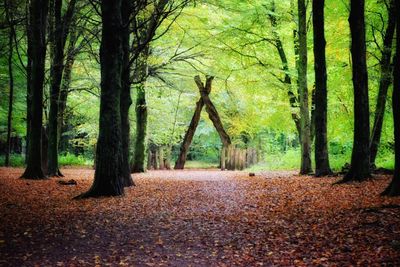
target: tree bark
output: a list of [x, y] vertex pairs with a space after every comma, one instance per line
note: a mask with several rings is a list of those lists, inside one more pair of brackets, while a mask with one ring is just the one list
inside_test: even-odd
[[308, 98], [307, 75], [307, 38], [306, 11], [305, 0], [298, 0], [298, 32], [299, 48], [298, 74], [299, 93], [300, 109], [301, 142], [301, 165], [300, 174], [308, 174], [312, 172], [311, 159], [311, 140], [310, 131], [311, 129], [310, 120]]
[[122, 153], [121, 122], [120, 104], [121, 84], [121, 78], [123, 62], [122, 32], [122, 23], [121, 8], [122, 0], [101, 0], [102, 24], [102, 32], [100, 52], [101, 76], [100, 122], [99, 125], [99, 134], [96, 152], [96, 165], [94, 181], [89, 191], [77, 197], [80, 198], [104, 196], [113, 196], [122, 195], [124, 191], [124, 185], [121, 171]]
[[370, 132], [369, 113], [368, 79], [366, 59], [365, 26], [365, 16], [364, 14], [365, 4], [364, 0], [351, 0], [351, 7], [349, 20], [351, 33], [351, 48], [353, 76], [354, 98], [354, 140], [352, 153], [351, 166], [349, 171], [344, 177], [343, 182], [355, 180], [356, 181], [363, 181], [371, 176], [370, 169], [370, 161], [369, 136]]
[[131, 95], [130, 66], [129, 62], [130, 60], [129, 56], [130, 56], [129, 46], [130, 44], [130, 28], [129, 30], [131, 8], [129, 0], [122, 0], [122, 7], [121, 11], [123, 27], [122, 32], [123, 65], [122, 68], [122, 89], [120, 97], [121, 130], [122, 138], [122, 155], [121, 170], [125, 187], [128, 187], [134, 185], [133, 179], [132, 179], [129, 161], [130, 141], [130, 133], [129, 110], [132, 103]]
[[48, 6], [48, 0], [31, 0], [29, 8], [29, 23], [28, 46], [28, 57], [30, 58], [29, 75], [29, 87], [28, 98], [31, 96], [31, 102], [28, 101], [28, 113], [30, 117], [29, 130], [29, 141], [27, 161], [27, 168], [20, 178], [33, 179], [42, 179], [46, 178], [41, 166], [42, 152], [41, 144], [42, 126], [42, 112], [43, 92], [44, 74], [46, 50], [46, 29]]
[[327, 133], [327, 80], [326, 63], [325, 48], [326, 44], [324, 30], [324, 0], [313, 0], [312, 4], [313, 6], [314, 51], [315, 86], [315, 109], [314, 113], [315, 131], [315, 161], [316, 167], [314, 175], [318, 177], [333, 174], [330, 168], [329, 159]]
[[145, 84], [141, 82], [137, 87], [136, 108], [135, 106], [136, 114], [136, 133], [134, 154], [134, 158], [132, 168], [132, 172], [136, 173], [145, 171], [146, 142], [147, 122], [147, 118], [148, 116], [146, 99]]
[[370, 148], [371, 153], [370, 158], [370, 166], [375, 167], [375, 162], [381, 137], [383, 122], [384, 118], [386, 101], [387, 97], [388, 89], [392, 81], [392, 69], [391, 65], [392, 49], [392, 45], [393, 39], [396, 23], [396, 15], [395, 0], [391, 0], [390, 3], [388, 13], [388, 20], [387, 25], [384, 36], [382, 53], [380, 61], [380, 65], [381, 73], [379, 87], [375, 111], [373, 128], [372, 128]]
[[203, 101], [210, 119], [212, 122], [220, 137], [221, 141], [225, 147], [231, 145], [231, 140], [229, 136], [226, 132], [221, 121], [218, 113], [217, 110], [211, 101], [209, 97], [209, 94], [211, 90], [211, 84], [214, 77], [210, 76], [206, 77], [206, 82], [205, 87], [203, 84], [199, 76], [195, 76], [195, 81], [198, 87]]
[[[400, 196], [400, 76], [399, 78], [400, 69], [400, 16], [396, 16], [396, 52], [394, 60], [393, 79], [393, 86], [392, 105], [394, 125], [395, 156], [395, 169], [392, 181], [382, 194], [382, 195], [393, 196]], [[400, 11], [400, 1], [396, 0], [396, 9]]]
[[70, 1], [67, 13], [63, 18], [62, 13], [62, 0], [55, 0], [51, 2], [54, 5], [50, 7], [52, 11], [51, 14], [55, 17], [50, 20], [55, 24], [51, 27], [53, 31], [50, 36], [52, 37], [50, 41], [51, 53], [50, 85], [50, 107], [48, 125], [48, 148], [47, 152], [48, 162], [48, 169], [47, 173], [49, 177], [59, 176], [63, 176], [59, 170], [58, 161], [58, 123], [60, 90], [64, 65], [64, 49], [69, 29], [69, 23], [72, 17], [75, 3], [75, 0]]
[[9, 26], [9, 40], [8, 46], [9, 44], [8, 64], [9, 86], [9, 100], [7, 120], [7, 136], [6, 149], [5, 162], [5, 166], [9, 166], [10, 164], [11, 143], [12, 123], [13, 109], [14, 87], [13, 62], [12, 64], [13, 52], [13, 46], [15, 34], [15, 30], [12, 24], [12, 16], [10, 3], [8, 0], [4, 0], [5, 6], [6, 19]]
[[191, 142], [192, 142], [194, 134], [199, 122], [201, 113], [202, 110], [204, 105], [203, 98], [201, 98], [197, 101], [195, 111], [193, 115], [187, 131], [186, 132], [180, 149], [180, 153], [175, 164], [174, 169], [184, 169], [184, 167]]

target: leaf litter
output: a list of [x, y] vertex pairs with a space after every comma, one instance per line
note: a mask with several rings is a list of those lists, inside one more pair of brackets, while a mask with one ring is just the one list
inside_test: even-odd
[[400, 266], [400, 198], [388, 198], [378, 196], [390, 181], [390, 176], [380, 175], [367, 182], [332, 186], [339, 177], [319, 178], [299, 176], [294, 172], [272, 172], [258, 173], [252, 178], [245, 172], [223, 172], [215, 170], [152, 171], [142, 174], [134, 174], [135, 187], [127, 188], [123, 197], [96, 198], [76, 201], [71, 198], [89, 189], [94, 172], [88, 169], [64, 169], [64, 181], [75, 180], [77, 185], [66, 186], [53, 179], [38, 181], [18, 179], [23, 170], [18, 168], [0, 168], [0, 266], [211, 266], [366, 266], [377, 265]]

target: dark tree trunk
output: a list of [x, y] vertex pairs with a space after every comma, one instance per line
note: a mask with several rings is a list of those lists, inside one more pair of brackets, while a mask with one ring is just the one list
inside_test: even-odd
[[[390, 184], [382, 194], [389, 196], [400, 196], [400, 76], [399, 78], [400, 69], [400, 16], [396, 16], [396, 52], [394, 61], [393, 80], [393, 87], [392, 104], [394, 124], [395, 153], [395, 169], [393, 178]], [[400, 11], [400, 1], [396, 0], [396, 9]]]
[[63, 59], [62, 34], [62, 20], [61, 18], [62, 0], [55, 0], [50, 2], [50, 17], [51, 21], [50, 24], [55, 23], [50, 27], [53, 31], [50, 35], [51, 58], [50, 81], [50, 105], [48, 125], [48, 143], [47, 152], [48, 164], [47, 173], [49, 177], [62, 176], [58, 166], [58, 148], [57, 143], [58, 136], [57, 132], [58, 120], [57, 121], [58, 113], [58, 102], [60, 89], [60, 85], [62, 77]]
[[101, 76], [101, 92], [99, 134], [96, 152], [96, 165], [94, 181], [90, 190], [77, 198], [105, 196], [113, 196], [122, 195], [124, 191], [124, 185], [121, 172], [122, 152], [121, 123], [120, 103], [121, 85], [121, 77], [123, 61], [121, 4], [123, 0], [101, 0], [102, 24], [102, 32], [100, 52]]
[[288, 89], [288, 94], [290, 106], [292, 110], [292, 118], [295, 124], [299, 136], [300, 138], [300, 119], [297, 111], [299, 107], [299, 101], [296, 95], [294, 94], [293, 89], [287, 57], [281, 40], [278, 34], [277, 29], [277, 21], [275, 11], [275, 1], [273, 1], [271, 5], [271, 11], [268, 15], [272, 28], [272, 33], [274, 38], [275, 46], [277, 50], [282, 63], [282, 69], [284, 73], [284, 78], [283, 82], [287, 85]]
[[15, 35], [14, 27], [12, 24], [12, 16], [10, 4], [7, 0], [5, 0], [5, 9], [7, 22], [9, 25], [9, 47], [8, 64], [9, 86], [9, 100], [7, 120], [7, 138], [6, 149], [5, 162], [5, 166], [9, 166], [10, 164], [11, 141], [12, 125], [13, 100], [14, 96], [14, 84], [13, 65], [12, 61], [13, 55], [13, 42]]
[[351, 7], [349, 20], [351, 33], [351, 48], [353, 75], [354, 99], [354, 140], [352, 153], [351, 166], [349, 171], [344, 177], [343, 182], [354, 180], [357, 181], [363, 181], [371, 176], [370, 169], [370, 161], [369, 136], [370, 132], [369, 115], [368, 77], [367, 71], [366, 56], [365, 29], [365, 16], [364, 14], [365, 4], [364, 0], [351, 0]]
[[381, 74], [375, 112], [373, 128], [372, 128], [370, 148], [370, 166], [375, 167], [375, 162], [381, 137], [383, 123], [385, 111], [385, 108], [388, 90], [392, 80], [391, 60], [392, 54], [392, 45], [393, 39], [396, 23], [396, 15], [395, 0], [391, 0], [389, 6], [387, 27], [385, 31], [383, 43], [383, 48], [380, 63]]
[[136, 108], [135, 106], [136, 114], [136, 134], [135, 143], [134, 156], [132, 168], [132, 172], [136, 173], [145, 171], [146, 144], [147, 119], [148, 114], [147, 109], [146, 96], [145, 87], [144, 83], [140, 83], [137, 87]]
[[317, 177], [329, 175], [333, 172], [330, 170], [327, 135], [327, 80], [326, 63], [325, 48], [326, 44], [324, 32], [324, 0], [313, 0], [312, 4], [313, 6], [314, 49], [315, 86], [315, 109], [314, 113], [315, 133], [315, 162], [316, 166], [315, 173]]
[[129, 162], [130, 140], [130, 133], [129, 110], [132, 103], [131, 95], [130, 68], [129, 59], [130, 53], [129, 49], [130, 39], [130, 31], [129, 27], [130, 21], [130, 15], [131, 9], [129, 0], [122, 0], [122, 11], [121, 9], [123, 27], [122, 32], [122, 40], [123, 58], [122, 75], [121, 77], [122, 89], [120, 97], [121, 128], [122, 148], [122, 154], [121, 171], [123, 179], [123, 183], [125, 187], [128, 187], [134, 185], [133, 180], [131, 174]]
[[28, 46], [28, 56], [30, 59], [30, 64], [29, 68], [30, 72], [29, 77], [29, 89], [31, 98], [30, 109], [27, 114], [30, 114], [29, 140], [27, 166], [25, 171], [21, 177], [28, 179], [41, 179], [46, 178], [41, 166], [42, 152], [41, 144], [42, 126], [42, 113], [43, 91], [44, 74], [46, 50], [46, 29], [48, 6], [48, 0], [31, 0], [29, 10], [29, 23]]
[[[32, 60], [30, 55], [32, 55], [32, 41], [28, 41], [27, 44], [27, 65], [26, 69], [27, 73], [27, 80], [26, 87], [27, 91], [26, 96], [26, 100], [27, 104], [26, 111], [27, 116], [26, 117], [26, 138], [25, 136], [26, 141], [25, 162], [26, 165], [28, 162], [30, 141], [29, 143], [30, 138], [31, 120], [31, 115], [32, 91], [30, 83], [31, 79], [31, 70]], [[27, 40], [31, 40], [32, 39], [31, 34], [30, 23], [28, 18], [26, 22], [26, 30]], [[27, 1], [26, 4], [26, 8], [27, 12], [26, 16], [29, 18], [29, 1]]]
[[54, 24], [51, 28], [53, 29], [51, 44], [52, 55], [51, 62], [50, 78], [51, 82], [50, 91], [50, 108], [48, 124], [48, 148], [47, 152], [48, 160], [48, 168], [47, 173], [49, 177], [58, 176], [62, 176], [62, 175], [59, 169], [58, 160], [58, 142], [59, 108], [60, 90], [64, 65], [64, 50], [67, 37], [69, 32], [70, 24], [74, 12], [76, 0], [70, 0], [66, 13], [62, 17], [62, 0], [55, 0], [51, 2], [55, 5], [50, 7], [54, 16], [52, 20]]
[[300, 174], [308, 174], [312, 172], [311, 159], [311, 128], [309, 110], [308, 98], [307, 75], [307, 38], [306, 11], [305, 0], [298, 0], [298, 33], [299, 47], [298, 76], [299, 91], [300, 111], [301, 140], [301, 165]]
[[140, 54], [136, 62], [135, 68], [134, 72], [135, 72], [138, 83], [136, 87], [136, 101], [135, 105], [136, 117], [136, 132], [134, 152], [134, 156], [131, 171], [135, 173], [145, 172], [146, 145], [146, 138], [148, 114], [147, 108], [146, 97], [145, 83], [148, 73], [148, 67], [147, 60], [149, 52], [149, 47], [147, 46]]

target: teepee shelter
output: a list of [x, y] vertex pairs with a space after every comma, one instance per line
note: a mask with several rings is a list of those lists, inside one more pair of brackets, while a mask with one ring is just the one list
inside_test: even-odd
[[231, 140], [229, 136], [223, 127], [221, 120], [218, 113], [209, 96], [211, 89], [212, 82], [214, 78], [213, 76], [206, 76], [206, 80], [205, 85], [201, 80], [200, 76], [194, 76], [194, 80], [199, 90], [200, 94], [200, 99], [197, 101], [195, 111], [191, 120], [190, 124], [186, 133], [180, 149], [180, 153], [175, 164], [174, 169], [184, 169], [184, 167], [189, 149], [191, 143], [200, 119], [200, 115], [204, 105], [208, 114], [208, 115], [219, 135], [224, 148], [231, 146]]

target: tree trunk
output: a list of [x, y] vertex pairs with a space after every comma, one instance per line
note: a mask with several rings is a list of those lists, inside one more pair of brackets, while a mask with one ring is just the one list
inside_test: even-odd
[[52, 27], [53, 31], [51, 41], [51, 59], [50, 82], [50, 108], [48, 124], [48, 148], [47, 152], [48, 160], [48, 168], [47, 172], [48, 176], [63, 176], [59, 169], [58, 160], [58, 142], [59, 108], [60, 90], [64, 65], [64, 50], [71, 22], [75, 7], [76, 0], [70, 0], [66, 13], [62, 17], [62, 0], [55, 0], [51, 2], [55, 5], [50, 7], [54, 16], [52, 19], [53, 24]]
[[349, 171], [342, 180], [345, 182], [354, 180], [357, 181], [363, 181], [371, 176], [370, 169], [370, 162], [369, 135], [370, 131], [369, 116], [368, 78], [366, 60], [365, 27], [364, 13], [365, 5], [364, 0], [351, 0], [351, 7], [349, 20], [352, 40], [351, 45], [352, 64], [353, 74], [354, 100], [354, 140], [352, 153], [351, 166]]
[[136, 111], [136, 135], [135, 144], [133, 165], [131, 171], [135, 173], [140, 172], [144, 172], [145, 170], [146, 143], [147, 119], [148, 116], [146, 99], [145, 84], [141, 83], [137, 86]]
[[42, 112], [43, 92], [44, 74], [46, 50], [46, 30], [48, 6], [48, 0], [31, 0], [29, 10], [28, 56], [30, 59], [30, 64], [29, 68], [30, 72], [29, 77], [29, 88], [31, 99], [30, 108], [28, 102], [28, 114], [30, 114], [29, 135], [29, 140], [27, 166], [25, 171], [21, 177], [28, 179], [42, 179], [46, 178], [41, 166], [42, 152], [41, 144], [42, 126]]
[[381, 137], [383, 123], [388, 89], [391, 83], [392, 79], [391, 61], [392, 51], [392, 45], [393, 39], [396, 23], [396, 15], [395, 0], [391, 0], [388, 12], [388, 18], [387, 27], [385, 31], [383, 43], [383, 48], [380, 63], [381, 73], [379, 86], [379, 90], [377, 98], [374, 120], [371, 136], [370, 151], [370, 166], [375, 167], [375, 162]]
[[130, 15], [131, 9], [129, 0], [122, 0], [122, 11], [121, 9], [123, 27], [122, 32], [123, 65], [122, 68], [122, 89], [120, 97], [121, 128], [122, 140], [122, 155], [121, 170], [125, 187], [128, 187], [134, 185], [133, 180], [131, 174], [129, 161], [130, 141], [130, 133], [129, 110], [132, 103], [131, 94], [130, 68], [129, 59], [130, 53], [129, 49], [130, 41], [130, 31], [129, 27], [130, 21]]
[[312, 172], [311, 159], [311, 147], [310, 130], [311, 130], [308, 99], [307, 74], [307, 38], [306, 11], [305, 0], [298, 0], [298, 36], [299, 44], [298, 79], [299, 89], [300, 111], [301, 140], [301, 165], [300, 174], [308, 174]]
[[164, 160], [164, 153], [163, 146], [159, 146], [158, 148], [159, 168], [160, 169], [162, 170], [165, 169]]
[[99, 134], [96, 152], [96, 165], [94, 181], [89, 191], [77, 197], [80, 198], [93, 197], [102, 196], [113, 196], [122, 195], [124, 191], [124, 185], [121, 172], [122, 152], [121, 123], [120, 103], [121, 85], [121, 79], [123, 60], [122, 33], [121, 0], [101, 0], [102, 24], [102, 32], [100, 52], [101, 76], [101, 92]]
[[317, 177], [333, 174], [330, 168], [329, 159], [327, 133], [327, 80], [326, 63], [325, 48], [326, 44], [324, 32], [324, 0], [313, 0], [312, 4], [313, 6], [314, 47], [315, 88], [315, 109], [314, 113], [315, 127], [315, 162], [316, 166], [315, 173]]
[[[32, 41], [28, 41], [32, 39], [31, 34], [30, 24], [29, 19], [26, 19], [26, 24], [27, 46], [27, 80], [26, 87], [27, 91], [26, 98], [27, 103], [26, 112], [27, 115], [26, 120], [26, 138], [25, 136], [26, 141], [25, 162], [26, 165], [28, 162], [30, 141], [29, 143], [30, 138], [31, 120], [32, 95], [32, 88], [30, 84], [31, 79], [32, 65], [32, 60], [31, 56], [33, 52]], [[26, 2], [27, 18], [29, 18], [29, 5], [30, 5], [29, 1]]]
[[186, 132], [180, 149], [180, 153], [175, 164], [174, 169], [184, 169], [184, 167], [189, 149], [191, 143], [200, 119], [201, 112], [203, 108], [204, 104], [203, 99], [201, 98], [197, 101], [195, 111], [193, 115], [189, 126]]
[[[57, 132], [58, 120], [58, 101], [62, 76], [63, 60], [64, 53], [62, 43], [63, 42], [62, 37], [63, 33], [61, 16], [62, 0], [55, 0], [50, 2], [50, 19], [55, 24], [50, 26], [53, 31], [50, 35], [53, 38], [50, 38], [51, 56], [50, 83], [50, 107], [48, 125], [48, 148], [47, 152], [48, 162], [48, 167], [47, 174], [49, 177], [62, 176], [58, 166], [58, 148], [57, 143], [58, 136]], [[53, 14], [55, 16], [51, 18]]]
[[[393, 86], [392, 105], [394, 124], [395, 155], [395, 169], [393, 179], [389, 185], [382, 194], [389, 196], [400, 196], [400, 76], [399, 78], [400, 69], [400, 16], [396, 16], [396, 52], [394, 61], [393, 78]], [[400, 1], [396, 0], [396, 9], [400, 11]]]
[[9, 86], [9, 100], [7, 120], [7, 138], [6, 149], [5, 162], [5, 166], [9, 166], [10, 164], [11, 143], [12, 123], [13, 102], [14, 94], [14, 84], [13, 65], [12, 61], [13, 55], [13, 42], [15, 35], [15, 30], [12, 24], [12, 17], [10, 3], [6, 0], [5, 3], [5, 10], [7, 22], [10, 28], [9, 31], [9, 45], [8, 64]]

